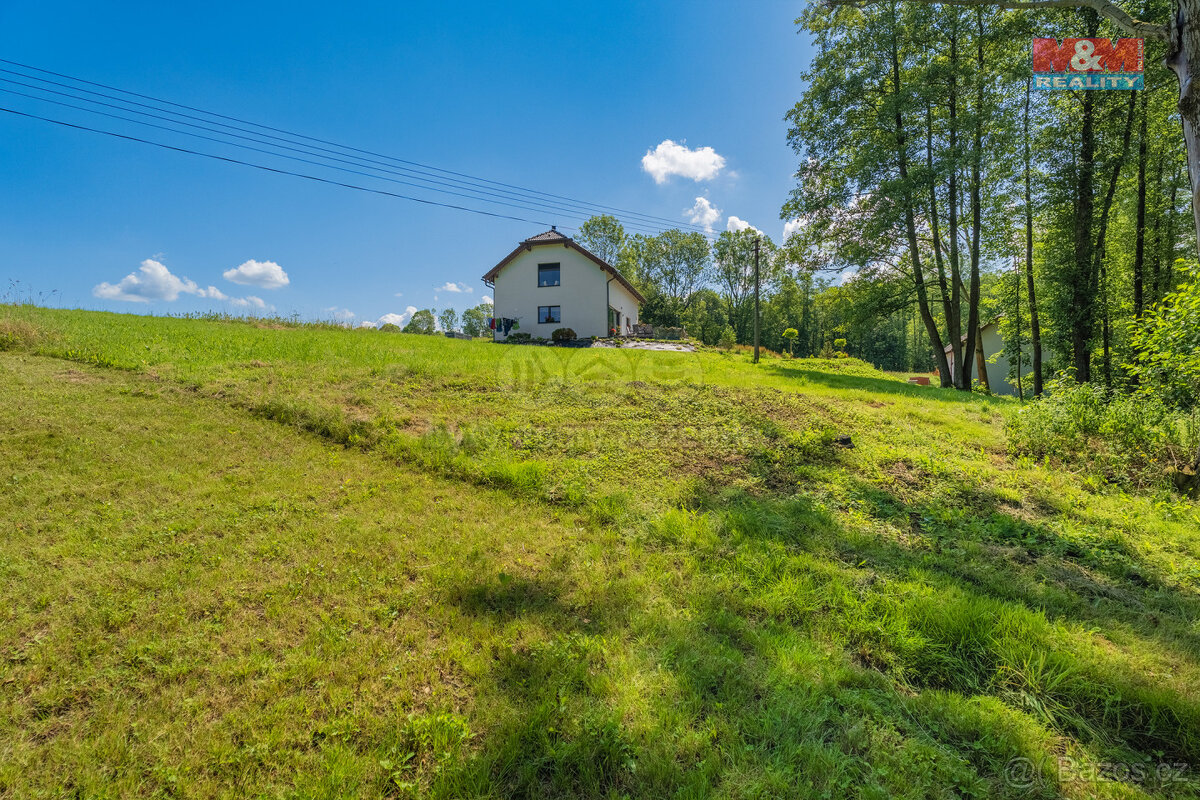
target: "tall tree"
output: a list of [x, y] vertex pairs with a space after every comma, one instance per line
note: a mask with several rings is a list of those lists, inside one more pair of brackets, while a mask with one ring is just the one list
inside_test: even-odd
[[489, 330], [488, 320], [492, 313], [492, 306], [487, 304], [480, 304], [464, 311], [462, 315], [462, 329], [464, 333], [472, 337], [479, 337], [487, 335]]
[[[1165, 23], [1148, 22], [1135, 18], [1111, 0], [916, 0], [921, 3], [972, 7], [987, 6], [1006, 9], [1056, 9], [1071, 8], [1084, 9], [1097, 18], [1102, 17], [1129, 34], [1165, 43], [1167, 50], [1163, 63], [1176, 75], [1178, 89], [1178, 108], [1186, 152], [1196, 243], [1200, 247], [1200, 0], [1170, 0]], [[845, 5], [862, 6], [873, 3], [888, 4], [895, 0], [824, 0], [829, 5]]]
[[682, 301], [685, 306], [690, 295], [698, 288], [705, 284], [710, 275], [711, 259], [708, 240], [700, 232], [684, 232], [678, 229], [669, 229], [656, 237], [657, 243], [659, 275], [669, 295]]
[[414, 312], [410, 320], [403, 328], [403, 333], [429, 334], [433, 334], [436, 330], [434, 313], [432, 309], [423, 309]]
[[763, 286], [775, 279], [775, 247], [769, 237], [753, 229], [746, 229], [735, 232], [725, 231], [720, 234], [713, 246], [714, 279], [725, 302], [729, 315], [729, 321], [736, 331], [739, 342], [750, 342], [752, 319], [751, 309], [755, 277], [755, 242], [760, 241], [759, 268], [759, 280]]
[[459, 324], [457, 312], [452, 308], [445, 308], [438, 316], [438, 322], [441, 329], [446, 332], [453, 332], [458, 330]]
[[[919, 232], [920, 196], [928, 189], [912, 174], [914, 139], [905, 118], [927, 105], [917, 92], [922, 76], [910, 78], [911, 51], [923, 45], [901, 16], [902, 4], [893, 0], [859, 14], [851, 10], [812, 6], [798, 22], [815, 35], [819, 51], [807, 75], [810, 88], [789, 113], [789, 142], [801, 158], [796, 187], [782, 210], [784, 218], [805, 220], [788, 250], [804, 249], [807, 261], [822, 268], [854, 267], [860, 273], [903, 271], [910, 276], [924, 330], [929, 339], [943, 386], [951, 386], [951, 373], [936, 315], [930, 301], [924, 266], [926, 251]], [[878, 70], [875, 53], [884, 53], [886, 70]]]
[[616, 217], [609, 215], [592, 216], [582, 223], [575, 238], [580, 244], [610, 265], [617, 266], [626, 242], [626, 235], [623, 227]]
[[637, 260], [641, 286], [647, 295], [664, 308], [660, 311], [668, 317], [657, 321], [679, 325], [680, 317], [687, 308], [693, 293], [708, 281], [711, 263], [708, 239], [699, 232], [684, 232], [678, 229], [670, 229], [654, 237], [633, 236], [628, 249]]
[[1034, 242], [1030, 127], [1030, 99], [1032, 84], [1032, 76], [1027, 79], [1023, 112], [1023, 189], [1025, 220], [1025, 264], [1030, 322], [1030, 334], [1032, 357], [1032, 367], [1035, 397], [1043, 394], [1043, 377], [1041, 329], [1039, 323], [1033, 264]]
[[985, 389], [990, 390], [985, 366], [982, 361], [982, 337], [979, 324], [980, 280], [980, 265], [983, 216], [981, 195], [983, 148], [983, 130], [985, 123], [985, 94], [984, 17], [982, 9], [976, 9], [977, 30], [976, 39], [975, 87], [976, 91], [970, 173], [970, 199], [972, 222], [970, 237], [970, 283], [968, 299], [968, 316], [966, 340], [963, 356], [963, 381], [958, 388], [970, 390], [969, 372], [964, 368], [973, 361], [977, 347], [980, 352], [979, 375]]

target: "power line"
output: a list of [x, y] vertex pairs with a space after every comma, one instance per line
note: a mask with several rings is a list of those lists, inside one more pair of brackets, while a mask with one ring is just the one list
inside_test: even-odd
[[[252, 126], [259, 129], [283, 134], [290, 137], [332, 146], [344, 151], [382, 158], [392, 162], [467, 180], [454, 182], [459, 184], [468, 183], [485, 184], [517, 192], [565, 202], [596, 211], [614, 213], [663, 224], [675, 228], [691, 229], [709, 233], [704, 227], [693, 223], [684, 223], [658, 216], [580, 200], [573, 198], [470, 175], [347, 145], [278, 128], [131, 91], [6, 59], [0, 59], [2, 63], [131, 96], [213, 117]], [[198, 120], [249, 133], [255, 133], [245, 129], [195, 117], [87, 90], [8, 70], [0, 70], [14, 75], [116, 100], [123, 103], [134, 104], [157, 111]], [[284, 142], [288, 140], [266, 134], [254, 134]], [[290, 144], [299, 144], [328, 152], [335, 152], [293, 141]], [[96, 102], [89, 99], [74, 97], [89, 102]], [[169, 120], [176, 124], [184, 124], [174, 120]]]
[[[514, 199], [521, 203], [532, 203], [541, 209], [576, 215], [582, 210], [590, 217], [590, 212], [577, 204], [573, 209], [556, 202], [546, 202], [536, 197], [528, 198], [512, 192], [497, 193], [465, 181], [450, 179], [449, 182], [432, 177], [426, 177], [427, 173], [405, 167], [393, 169], [384, 162], [352, 156], [353, 160], [336, 157], [341, 154], [336, 151], [295, 142], [273, 136], [267, 136], [245, 129], [213, 122], [220, 127], [244, 131], [253, 135], [245, 136], [235, 133], [227, 133], [212, 127], [182, 121], [155, 114], [70, 93], [0, 77], [0, 81], [41, 92], [69, 98], [92, 104], [152, 118], [178, 125], [204, 130], [220, 135], [253, 142], [355, 166], [361, 166], [371, 170], [406, 177], [437, 186], [461, 187], [475, 194], [465, 195], [456, 192], [432, 189], [446, 194], [491, 202], [496, 202], [477, 195], [499, 198], [506, 201]], [[73, 92], [82, 92], [114, 100], [120, 103], [138, 106], [156, 111], [165, 111], [149, 105], [137, 103], [108, 95], [18, 73], [0, 68], [0, 72], [42, 82], [69, 89]], [[626, 222], [631, 227], [640, 227], [643, 232], [650, 230], [657, 233], [662, 229], [662, 225], [652, 220], [633, 219]], [[91, 113], [101, 113], [89, 108], [60, 103], [40, 96], [23, 94], [19, 92], [9, 92], [33, 99], [73, 108]], [[185, 115], [165, 110], [169, 114], [208, 123], [213, 121], [190, 115]], [[137, 120], [132, 120], [126, 117], [112, 117], [136, 124], [149, 124]], [[262, 139], [274, 139], [289, 144], [273, 144]], [[422, 188], [429, 188], [418, 184], [396, 181], [403, 184]], [[173, 132], [191, 134], [171, 128], [161, 128]], [[304, 149], [288, 146], [291, 144], [300, 144]], [[336, 154], [331, 156], [321, 155], [321, 152]], [[529, 205], [521, 205], [517, 207], [529, 209]], [[384, 164], [381, 168], [371, 164]], [[510, 204], [506, 202], [497, 204], [505, 205]], [[305, 161], [314, 164], [319, 162]], [[101, 114], [110, 117], [114, 115]]]
[[[538, 212], [546, 210], [572, 217], [579, 217], [583, 214], [540, 204], [530, 205], [492, 200], [474, 195], [441, 189], [435, 189], [419, 184], [334, 165], [216, 138], [127, 117], [0, 87], [0, 92], [28, 98], [64, 107], [83, 111], [101, 116], [202, 139], [223, 145], [235, 147], [277, 157], [370, 178], [437, 192], [507, 207]], [[658, 234], [661, 229], [650, 229], [635, 223], [629, 226]], [[1, 77], [0, 81], [8, 81]]]
[[90, 127], [20, 111], [5, 107], [0, 107], [0, 111], [65, 127], [87, 132], [100, 134], [187, 154], [199, 156], [279, 174], [303, 178], [318, 182], [366, 192], [374, 193], [424, 204], [537, 225], [546, 225], [550, 223], [452, 204], [443, 203], [436, 201], [343, 182], [254, 163], [228, 157], [189, 149], [110, 131]]

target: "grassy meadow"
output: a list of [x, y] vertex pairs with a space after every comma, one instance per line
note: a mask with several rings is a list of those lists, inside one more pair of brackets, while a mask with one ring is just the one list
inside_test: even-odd
[[1004, 427], [1021, 408], [1015, 401], [914, 386], [853, 360], [749, 360], [745, 353], [557, 349], [254, 321], [192, 320], [2, 306], [0, 319], [0, 763], [0, 797], [576, 797], [765, 798], [786, 797], [1194, 797], [1200, 785], [1200, 506], [1166, 492], [1134, 491], [1060, 463], [1011, 456]]

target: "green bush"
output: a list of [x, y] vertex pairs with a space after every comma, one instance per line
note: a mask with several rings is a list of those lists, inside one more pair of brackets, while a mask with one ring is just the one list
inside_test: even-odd
[[1200, 401], [1200, 269], [1193, 268], [1190, 272], [1191, 280], [1148, 312], [1140, 325], [1133, 325], [1131, 341], [1140, 355], [1131, 368], [1141, 381], [1144, 391], [1160, 396], [1168, 403], [1184, 408], [1194, 408]]
[[506, 337], [504, 341], [514, 344], [529, 343], [532, 339], [531, 334], [522, 332], [511, 333]]
[[1200, 444], [1197, 417], [1175, 411], [1155, 397], [1122, 395], [1108, 392], [1103, 387], [1061, 379], [1049, 382], [1046, 396], [1019, 410], [1007, 423], [1008, 447], [1011, 454], [1051, 460], [1102, 476], [1107, 482], [1138, 487], [1181, 485], [1180, 476], [1195, 472], [1197, 448]]
[[414, 312], [411, 318], [401, 331], [408, 333], [428, 335], [434, 334], [436, 330], [436, 324], [434, 315], [432, 309], [425, 309]]
[[723, 349], [731, 351], [736, 345], [736, 335], [731, 325], [726, 325], [720, 336], [719, 342], [719, 346]]
[[566, 327], [553, 330], [551, 337], [554, 342], [560, 342], [571, 341], [577, 338], [576, 333], [572, 328]]

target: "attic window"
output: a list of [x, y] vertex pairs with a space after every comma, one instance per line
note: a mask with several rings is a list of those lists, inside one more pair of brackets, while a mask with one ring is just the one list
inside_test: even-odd
[[560, 263], [538, 264], [538, 286], [543, 287], [556, 286], [560, 285]]

